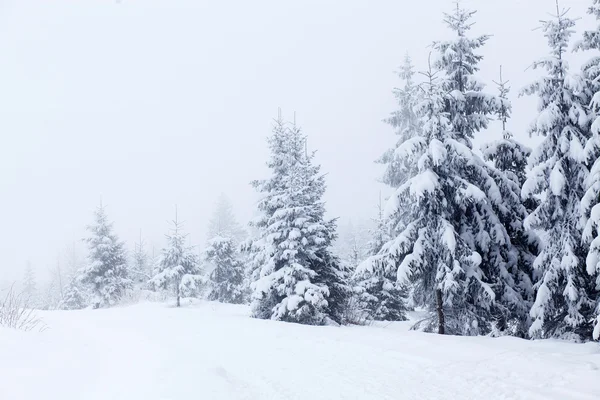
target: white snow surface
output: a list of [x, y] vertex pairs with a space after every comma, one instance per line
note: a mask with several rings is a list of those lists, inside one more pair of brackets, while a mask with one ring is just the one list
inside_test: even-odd
[[145, 303], [127, 307], [100, 310], [58, 311], [40, 313], [50, 328], [43, 332], [28, 332], [0, 329], [0, 399], [21, 400], [36, 399], [87, 400], [288, 399], [391, 399], [466, 399], [591, 400], [600, 398], [600, 348], [594, 343], [578, 344], [556, 341], [529, 341], [513, 338], [465, 337], [440, 336], [407, 330], [410, 323], [379, 324], [367, 327], [314, 327], [248, 318], [248, 307], [201, 302], [178, 309], [157, 303]]

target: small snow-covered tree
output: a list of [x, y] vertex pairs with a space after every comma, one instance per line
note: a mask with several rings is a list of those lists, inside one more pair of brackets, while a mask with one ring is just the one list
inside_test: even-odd
[[225, 303], [240, 304], [244, 303], [246, 292], [244, 285], [244, 267], [239, 258], [232, 239], [227, 237], [221, 237], [217, 236], [209, 241], [208, 246], [204, 251], [204, 262], [212, 268], [209, 277], [209, 290], [208, 299]]
[[377, 162], [386, 165], [386, 169], [383, 178], [383, 182], [396, 189], [404, 179], [400, 173], [402, 161], [396, 151], [405, 141], [419, 134], [421, 128], [419, 119], [414, 111], [415, 106], [420, 102], [421, 98], [419, 89], [414, 80], [415, 73], [411, 58], [407, 54], [403, 64], [398, 73], [404, 84], [402, 88], [395, 88], [393, 92], [400, 108], [393, 112], [389, 118], [384, 121], [389, 124], [395, 129], [398, 139], [395, 147], [386, 151], [383, 155]]
[[[588, 273], [595, 281], [595, 286], [591, 291], [591, 299], [596, 302], [595, 319], [595, 326], [593, 332], [593, 339], [600, 340], [600, 56], [596, 55], [585, 62], [582, 69], [585, 85], [586, 102], [590, 106], [588, 110], [588, 122], [589, 138], [584, 150], [585, 161], [590, 170], [585, 185], [586, 190], [581, 203], [584, 224], [583, 237], [584, 245], [589, 246], [586, 260], [586, 268]], [[582, 39], [575, 47], [580, 50], [600, 50], [600, 25], [595, 30], [585, 31]], [[600, 0], [593, 0], [588, 12], [600, 20]]]
[[87, 294], [84, 288], [76, 277], [72, 277], [64, 290], [63, 296], [58, 306], [59, 309], [68, 310], [77, 310], [82, 309], [86, 307], [88, 303]]
[[217, 200], [216, 207], [209, 223], [207, 236], [209, 240], [216, 237], [227, 238], [231, 238], [235, 246], [244, 241], [247, 235], [244, 229], [240, 226], [235, 217], [232, 206], [226, 195], [222, 193]]
[[53, 268], [49, 268], [50, 278], [44, 286], [41, 291], [39, 302], [40, 307], [45, 310], [53, 310], [57, 309], [64, 294], [64, 286], [62, 268], [59, 259]]
[[356, 225], [351, 221], [349, 222], [339, 229], [339, 236], [335, 243], [335, 251], [337, 255], [348, 270], [353, 272], [356, 268], [368, 255], [369, 227], [363, 223]]
[[160, 262], [160, 256], [156, 250], [156, 249], [153, 245], [151, 253], [150, 251], [148, 257], [148, 268], [151, 276], [153, 277], [158, 271], [159, 266]]
[[[406, 289], [397, 279], [397, 269], [389, 264], [367, 262], [358, 266], [352, 278], [360, 289], [359, 297], [362, 307], [367, 310], [372, 319], [386, 321], [401, 321], [406, 320], [406, 300], [407, 296]], [[379, 201], [378, 214], [371, 232], [371, 240], [368, 244], [368, 256], [376, 256], [391, 238], [389, 231], [389, 222], [384, 216], [383, 204]]]
[[76, 242], [74, 241], [70, 246], [66, 248], [64, 253], [65, 259], [64, 268], [62, 268], [57, 264], [56, 270], [55, 274], [59, 275], [59, 281], [63, 282], [62, 276], [72, 277], [76, 276], [78, 272], [81, 268], [85, 266], [85, 258], [80, 252]]
[[134, 251], [132, 255], [132, 262], [131, 273], [132, 279], [135, 283], [139, 284], [147, 282], [149, 278], [150, 274], [150, 267], [148, 261], [148, 256], [145, 248], [146, 244], [141, 235], [141, 230], [140, 233], [140, 237], [138, 242], [134, 244]]
[[172, 289], [176, 297], [176, 305], [180, 308], [181, 302], [181, 297], [186, 297], [195, 295], [199, 292], [204, 281], [203, 272], [194, 249], [185, 243], [187, 235], [182, 232], [182, 224], [178, 221], [176, 213], [175, 221], [172, 221], [173, 227], [172, 232], [167, 235], [168, 244], [163, 250], [155, 276], [149, 281], [150, 285], [156, 289]]
[[36, 282], [35, 278], [35, 274], [32, 267], [29, 261], [26, 266], [23, 282], [23, 289], [22, 293], [29, 306], [33, 307], [37, 307], [38, 298], [37, 300], [38, 295]]
[[94, 308], [104, 307], [114, 305], [132, 285], [127, 268], [127, 259], [124, 245], [113, 231], [113, 224], [109, 222], [104, 208], [101, 204], [95, 212], [95, 223], [87, 227], [91, 235], [85, 239], [89, 247], [88, 262], [80, 271], [79, 281], [91, 287], [93, 294], [92, 301]]
[[526, 179], [526, 171], [528, 160], [532, 150], [517, 141], [507, 127], [508, 121], [511, 115], [511, 105], [508, 99], [509, 91], [508, 82], [503, 80], [502, 75], [502, 68], [500, 68], [500, 79], [497, 83], [499, 95], [500, 106], [498, 112], [498, 118], [502, 124], [502, 139], [484, 144], [481, 149], [485, 160], [493, 162], [495, 167], [506, 174], [512, 181], [522, 186]]
[[324, 220], [325, 209], [322, 197], [325, 191], [325, 182], [319, 166], [313, 163], [314, 155], [306, 153], [306, 139], [296, 126], [289, 127], [279, 118], [275, 124], [273, 135], [268, 139], [272, 157], [268, 164], [272, 172], [271, 178], [252, 183], [263, 196], [257, 206], [263, 215], [253, 223], [259, 232], [259, 238], [250, 245], [253, 267], [253, 301], [252, 308], [254, 317], [307, 324], [324, 324], [328, 317], [337, 322], [342, 322], [343, 307], [350, 289], [345, 285], [343, 273], [339, 267], [339, 261], [331, 253], [332, 242], [335, 238], [335, 220]]
[[542, 28], [550, 49], [550, 55], [533, 64], [533, 68], [546, 70], [544, 76], [523, 90], [523, 94], [539, 96], [539, 113], [531, 127], [530, 133], [544, 136], [544, 140], [530, 157], [531, 170], [523, 188], [522, 195], [526, 198], [536, 196], [540, 198], [540, 203], [525, 221], [529, 228], [543, 231], [544, 246], [534, 262], [537, 294], [530, 313], [533, 320], [529, 332], [535, 338], [560, 337], [591, 337], [591, 316], [594, 305], [589, 296], [590, 278], [585, 269], [586, 250], [582, 243], [582, 216], [581, 203], [588, 171], [585, 165], [584, 147], [588, 139], [580, 127], [586, 118], [586, 111], [581, 103], [583, 94], [583, 80], [569, 73], [565, 55], [575, 22], [557, 8], [557, 15], [552, 19], [543, 22]]

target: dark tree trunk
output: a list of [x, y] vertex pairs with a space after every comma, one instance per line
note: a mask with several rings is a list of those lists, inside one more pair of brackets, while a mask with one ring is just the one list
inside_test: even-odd
[[441, 289], [437, 289], [436, 292], [436, 297], [438, 320], [438, 333], [442, 335], [445, 334], [445, 322], [443, 308], [443, 304], [442, 293]]
[[180, 307], [180, 289], [179, 284], [177, 284], [176, 289], [176, 306], [179, 307]]

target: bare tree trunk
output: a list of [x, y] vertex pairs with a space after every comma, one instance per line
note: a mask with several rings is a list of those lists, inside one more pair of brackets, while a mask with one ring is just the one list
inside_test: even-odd
[[445, 334], [445, 322], [443, 308], [443, 304], [442, 293], [441, 289], [436, 289], [436, 301], [437, 305], [438, 323], [438, 333], [442, 335]]
[[177, 284], [176, 289], [176, 296], [177, 300], [176, 305], [178, 307], [180, 307], [180, 289], [179, 284]]

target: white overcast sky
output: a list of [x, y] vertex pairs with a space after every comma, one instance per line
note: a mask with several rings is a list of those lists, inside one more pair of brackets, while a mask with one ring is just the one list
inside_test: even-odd
[[[131, 246], [141, 228], [149, 242], [160, 248], [176, 203], [194, 243], [203, 243], [207, 222], [220, 191], [229, 195], [240, 221], [245, 223], [255, 211], [256, 195], [248, 182], [266, 176], [267, 149], [265, 141], [279, 106], [290, 119], [294, 111], [328, 177], [327, 203], [330, 216], [359, 220], [372, 216], [382, 186], [377, 182], [382, 168], [372, 162], [395, 141], [392, 129], [381, 122], [396, 106], [390, 90], [400, 83], [394, 73], [408, 51], [419, 68], [425, 67], [429, 43], [451, 35], [442, 22], [442, 12], [453, 10], [451, 0], [253, 0], [0, 0], [0, 271], [0, 281], [20, 279], [27, 259], [42, 272], [75, 240], [80, 241], [101, 197], [119, 235]], [[481, 75], [492, 91], [500, 63], [513, 88], [514, 114], [510, 127], [525, 143], [536, 143], [524, 133], [535, 112], [536, 99], [516, 99], [516, 92], [537, 74], [525, 68], [548, 51], [541, 31], [532, 30], [554, 10], [554, 0], [463, 0], [465, 6], [479, 10], [473, 32], [494, 34], [485, 49]], [[572, 8], [571, 15], [583, 17], [578, 28], [596, 25], [585, 12], [592, 0], [561, 0], [561, 6]], [[498, 127], [479, 134], [478, 143], [498, 138]]]

